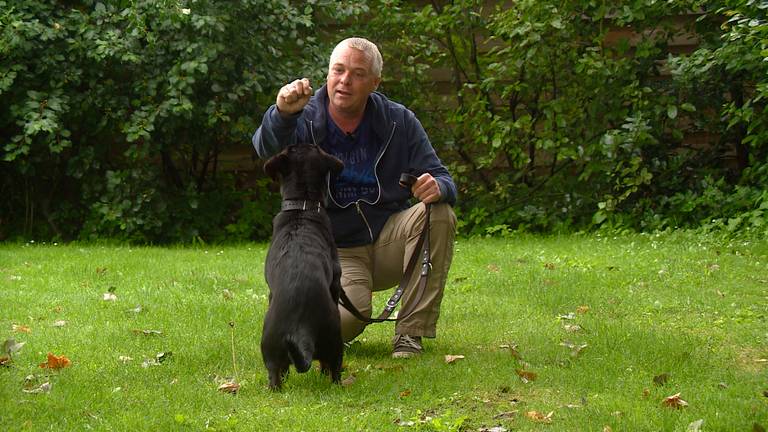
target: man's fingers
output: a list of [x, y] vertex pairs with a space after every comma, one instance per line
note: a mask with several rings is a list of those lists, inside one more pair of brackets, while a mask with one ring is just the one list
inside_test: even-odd
[[308, 79], [303, 77], [302, 79], [296, 80], [283, 86], [278, 93], [276, 103], [279, 111], [286, 114], [291, 114], [299, 111], [304, 108], [304, 107], [311, 97], [313, 90]]
[[441, 194], [438, 183], [428, 172], [418, 177], [412, 188], [412, 193], [416, 198], [425, 203], [437, 202], [441, 198]]

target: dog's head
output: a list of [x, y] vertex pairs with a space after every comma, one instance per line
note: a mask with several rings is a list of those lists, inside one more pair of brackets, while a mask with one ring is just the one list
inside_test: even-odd
[[305, 199], [324, 200], [326, 188], [326, 176], [330, 173], [334, 175], [340, 173], [343, 168], [343, 163], [337, 158], [328, 154], [314, 144], [295, 144], [288, 147], [268, 160], [264, 165], [264, 169], [267, 175], [281, 183], [281, 192], [284, 199]]

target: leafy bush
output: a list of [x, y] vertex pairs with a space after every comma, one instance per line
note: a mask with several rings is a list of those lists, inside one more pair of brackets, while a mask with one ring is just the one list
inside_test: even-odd
[[[511, 230], [552, 231], [607, 227], [645, 230], [679, 226], [699, 226], [712, 218], [732, 217], [755, 209], [757, 195], [743, 200], [745, 191], [759, 191], [765, 181], [750, 174], [765, 161], [765, 115], [755, 123], [757, 113], [765, 114], [765, 27], [759, 2], [739, 1], [721, 5], [698, 2], [638, 2], [631, 4], [610, 4], [581, 1], [553, 3], [528, 0], [490, 7], [480, 0], [445, 1], [418, 8], [406, 2], [382, 1], [378, 6], [392, 13], [379, 15], [359, 30], [365, 34], [390, 36], [384, 49], [387, 76], [400, 78], [394, 82], [385, 82], [385, 91], [411, 106], [424, 121], [441, 155], [448, 160], [461, 190], [462, 229], [472, 234], [501, 233]], [[671, 39], [692, 34], [701, 36], [701, 48], [690, 55], [670, 54]], [[729, 154], [749, 145], [750, 158], [731, 163]], [[714, 137], [714, 142], [698, 147], [685, 138], [698, 135]], [[449, 78], [451, 89], [436, 87], [436, 76]], [[615, 38], [615, 29], [631, 30], [631, 35]], [[676, 17], [688, 17], [684, 26]]]
[[[3, 202], [0, 206], [3, 221], [12, 220], [9, 233], [47, 238], [114, 237], [143, 242], [225, 238], [234, 235], [264, 235], [263, 229], [226, 231], [234, 213], [263, 205], [241, 205], [246, 193], [233, 194], [234, 178], [220, 174], [219, 156], [228, 149], [249, 146], [249, 139], [267, 105], [272, 103], [276, 87], [302, 71], [312, 72], [326, 55], [327, 47], [322, 41], [318, 19], [332, 22], [355, 13], [358, 8], [327, 1], [314, 1], [299, 7], [283, 0], [235, 2], [150, 0], [104, 2], [88, 0], [59, 2], [39, 1], [11, 2], [0, 0], [0, 139]], [[207, 202], [215, 205], [201, 212]], [[257, 202], [274, 196], [258, 196]]]

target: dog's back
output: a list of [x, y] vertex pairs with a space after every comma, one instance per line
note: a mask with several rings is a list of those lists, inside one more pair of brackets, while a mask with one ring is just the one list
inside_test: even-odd
[[298, 372], [307, 372], [313, 359], [319, 359], [323, 370], [329, 373], [334, 382], [339, 382], [343, 354], [338, 307], [340, 270], [336, 248], [331, 234], [329, 218], [319, 204], [325, 197], [325, 177], [328, 172], [340, 170], [340, 162], [313, 146], [299, 146], [288, 148], [267, 162], [264, 169], [273, 177], [280, 178], [284, 202], [302, 200], [313, 203], [318, 203], [317, 207], [283, 210], [273, 219], [273, 235], [265, 266], [265, 275], [270, 291], [269, 307], [265, 317], [261, 345], [262, 355], [269, 374], [269, 381], [271, 389], [279, 389], [291, 363]]

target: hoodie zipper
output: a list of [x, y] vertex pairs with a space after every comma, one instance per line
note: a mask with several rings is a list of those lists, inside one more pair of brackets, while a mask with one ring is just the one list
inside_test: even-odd
[[[381, 197], [382, 189], [380, 181], [377, 172], [377, 167], [381, 159], [388, 148], [394, 136], [397, 124], [396, 122], [392, 122], [392, 129], [389, 137], [382, 150], [379, 154], [374, 164], [374, 173], [376, 178], [378, 189], [378, 195], [376, 199], [371, 205], [378, 203]], [[365, 202], [367, 201], [358, 200], [354, 202], [357, 211], [364, 223], [368, 231], [370, 239], [373, 243], [374, 239], [371, 227], [364, 214], [360, 205], [361, 201]], [[330, 173], [327, 179], [328, 196], [333, 203], [340, 208], [348, 208], [352, 203], [342, 206], [338, 204], [332, 194], [330, 182]], [[314, 144], [319, 146], [315, 137], [314, 130], [314, 120], [309, 120], [309, 126], [311, 136]]]
[[373, 241], [373, 235], [372, 230], [360, 206], [360, 202], [359, 200], [355, 202], [355, 205], [358, 213], [361, 217], [368, 230], [371, 241]]

